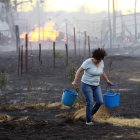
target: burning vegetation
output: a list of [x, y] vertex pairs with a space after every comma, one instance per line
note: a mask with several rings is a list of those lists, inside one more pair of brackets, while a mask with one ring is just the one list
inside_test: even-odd
[[[55, 22], [53, 21], [49, 21], [51, 22], [46, 22], [44, 27], [40, 27], [40, 28], [36, 26], [34, 27], [36, 28], [31, 29], [31, 30], [28, 35], [30, 43], [31, 42], [38, 42], [39, 40], [44, 41], [56, 41], [56, 38], [58, 38], [57, 40], [65, 41], [64, 37], [65, 39], [65, 37], [63, 33], [59, 31], [61, 30], [59, 29], [60, 30], [55, 30], [54, 28]], [[21, 40], [22, 39], [26, 37], [24, 36], [28, 33], [24, 32], [20, 35]]]
[[0, 44], [2, 45], [6, 45], [10, 43], [11, 43], [11, 37], [7, 36], [6, 36], [2, 33], [0, 31]]

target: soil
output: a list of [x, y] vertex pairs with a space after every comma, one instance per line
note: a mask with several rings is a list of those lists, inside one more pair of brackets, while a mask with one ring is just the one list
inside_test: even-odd
[[[42, 140], [65, 139], [69, 140], [73, 139], [77, 140], [78, 139], [84, 140], [88, 139], [95, 140], [101, 140], [99, 139], [107, 140], [112, 139], [110, 140], [136, 139], [140, 139], [140, 127], [120, 126], [114, 126], [113, 124], [105, 123], [99, 123], [95, 121], [93, 126], [87, 126], [83, 120], [68, 121], [64, 118], [59, 117], [55, 117], [55, 115], [67, 112], [75, 111], [76, 110], [64, 109], [48, 109], [44, 110], [32, 108], [28, 108], [23, 110], [18, 109], [14, 109], [8, 110], [1, 107], [0, 114], [6, 114], [13, 117], [17, 119], [28, 116], [29, 120], [24, 122], [4, 121], [0, 123], [0, 140], [35, 140], [37, 139]], [[53, 59], [52, 50], [43, 50], [41, 53], [42, 66], [39, 60], [39, 54], [38, 50], [28, 51], [28, 71], [26, 74], [25, 61], [25, 53], [23, 59], [23, 72], [21, 76], [21, 67], [19, 67], [19, 75], [18, 72], [18, 56], [15, 51], [9, 52], [0, 52], [0, 70], [5, 67], [10, 79], [7, 86], [12, 90], [1, 90], [1, 97], [0, 102], [1, 106], [4, 102], [8, 106], [15, 103], [22, 105], [26, 104], [47, 102], [48, 103], [60, 102], [62, 97], [63, 89], [68, 89], [73, 90], [71, 82], [66, 75], [66, 70], [65, 51], [62, 51], [63, 59], [56, 59], [55, 69], [53, 63]], [[140, 80], [140, 57], [134, 57], [126, 55], [122, 55], [125, 51], [123, 49], [117, 52], [123, 53], [120, 55], [112, 55], [106, 56], [104, 60], [105, 66], [105, 72], [110, 81], [117, 85], [120, 96], [120, 103], [118, 107], [108, 108], [109, 114], [115, 117], [121, 117], [130, 119], [133, 118], [140, 118], [140, 96], [139, 94], [140, 88], [139, 84]], [[77, 61], [76, 65], [78, 69], [84, 60], [84, 55], [77, 55]], [[102, 78], [100, 83], [102, 90], [103, 95], [106, 91], [106, 82]], [[73, 49], [69, 53], [70, 58], [69, 59], [69, 64], [75, 62], [74, 53]], [[32, 79], [32, 94], [27, 90], [29, 85], [29, 75]], [[109, 92], [116, 92], [115, 87], [108, 87]], [[111, 59], [112, 60], [112, 64], [111, 68], [113, 69], [109, 74], [109, 65]], [[82, 75], [81, 73], [76, 87], [80, 87], [80, 80]], [[41, 88], [45, 89], [48, 84], [46, 92], [41, 92]], [[84, 95], [82, 96], [82, 99], [85, 105]], [[47, 83], [42, 84], [45, 79]], [[35, 87], [34, 85], [38, 85]], [[50, 94], [50, 96], [46, 95]]]

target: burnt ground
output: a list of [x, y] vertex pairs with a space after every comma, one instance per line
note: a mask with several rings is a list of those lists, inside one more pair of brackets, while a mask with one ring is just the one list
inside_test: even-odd
[[[11, 110], [1, 109], [0, 114], [5, 114], [19, 118], [27, 116], [29, 117], [29, 121], [25, 122], [16, 123], [13, 121], [5, 121], [0, 123], [0, 140], [34, 140], [38, 139], [40, 140], [63, 139], [102, 139], [109, 139], [114, 140], [119, 139], [140, 139], [140, 128], [131, 127], [127, 126], [115, 126], [111, 124], [105, 123], [99, 123], [95, 122], [94, 126], [86, 126], [84, 121], [76, 121], [68, 122], [63, 118], [56, 118], [55, 115], [67, 112], [71, 112], [71, 110], [65, 109], [39, 110], [39, 109], [30, 108], [25, 110], [15, 109]], [[25, 72], [25, 54], [23, 59], [24, 63], [23, 75], [19, 74], [18, 76], [18, 57], [16, 52], [0, 52], [0, 69], [5, 67], [10, 78], [7, 88], [8, 87], [12, 89], [8, 91], [1, 91], [1, 97], [0, 102], [1, 106], [4, 103], [8, 105], [15, 103], [24, 105], [26, 101], [27, 104], [36, 103], [49, 102], [53, 103], [56, 102], [60, 102], [62, 97], [63, 89], [69, 89], [73, 90], [71, 85], [71, 81], [67, 78], [66, 73], [65, 51], [62, 52], [63, 58], [61, 59], [57, 59], [55, 69], [53, 67], [53, 62], [52, 51], [43, 50], [41, 58], [42, 60], [42, 67], [39, 61], [39, 54], [37, 49], [32, 52], [33, 56], [31, 58], [31, 51], [29, 51], [28, 73]], [[140, 57], [137, 57], [118, 55], [113, 56], [109, 55], [104, 59], [105, 67], [105, 73], [114, 84], [117, 85], [120, 95], [120, 103], [119, 107], [108, 108], [110, 115], [115, 117], [132, 118], [140, 118], [140, 97], [139, 92], [140, 88], [139, 84], [140, 80]], [[32, 95], [27, 90], [29, 83], [28, 77], [31, 76], [33, 85], [32, 88]], [[84, 60], [84, 56], [77, 55], [77, 68], [81, 65]], [[102, 90], [103, 95], [106, 91], [106, 82], [102, 78], [100, 83]], [[69, 64], [74, 62], [74, 50], [68, 53], [72, 58], [69, 59]], [[112, 70], [109, 75], [109, 63], [112, 58]], [[41, 93], [41, 86], [44, 90], [48, 84], [47, 91]], [[109, 92], [116, 92], [116, 89], [112, 87], [113, 88], [109, 88]], [[81, 74], [78, 81], [77, 87], [80, 87], [80, 81], [82, 74]], [[121, 53], [125, 52], [125, 50], [120, 50], [117, 52]], [[42, 84], [45, 79], [46, 82], [43, 86]], [[51, 94], [48, 97], [46, 93]], [[84, 104], [84, 97], [82, 96]], [[46, 119], [47, 123], [44, 121]], [[52, 89], [48, 88], [52, 87]]]

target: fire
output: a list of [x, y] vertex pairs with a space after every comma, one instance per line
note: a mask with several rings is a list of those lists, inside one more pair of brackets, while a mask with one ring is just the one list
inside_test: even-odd
[[128, 41], [129, 43], [130, 39], [125, 37], [126, 41]]
[[64, 38], [60, 41], [62, 41], [66, 42], [67, 40], [66, 35], [64, 35]]
[[[55, 41], [56, 39], [57, 36], [58, 38], [60, 30], [54, 30], [53, 27], [55, 24], [53, 21], [51, 21], [44, 24], [46, 25], [44, 27], [40, 27], [40, 40], [50, 40]], [[34, 40], [35, 42], [39, 41], [39, 28], [37, 27], [35, 27], [34, 31], [29, 33], [28, 35], [29, 39], [29, 41], [33, 42]], [[25, 38], [25, 34], [28, 34], [26, 32], [22, 32], [24, 33], [20, 35], [20, 38]]]

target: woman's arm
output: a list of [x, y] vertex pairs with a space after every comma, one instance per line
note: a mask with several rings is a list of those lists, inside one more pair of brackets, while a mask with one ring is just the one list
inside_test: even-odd
[[112, 85], [114, 84], [110, 81], [108, 79], [103, 69], [103, 74], [101, 75], [104, 80], [110, 85]]
[[73, 86], [75, 87], [77, 83], [78, 77], [79, 77], [81, 72], [85, 70], [81, 67], [77, 70], [77, 71], [75, 75], [74, 81], [72, 83]]

